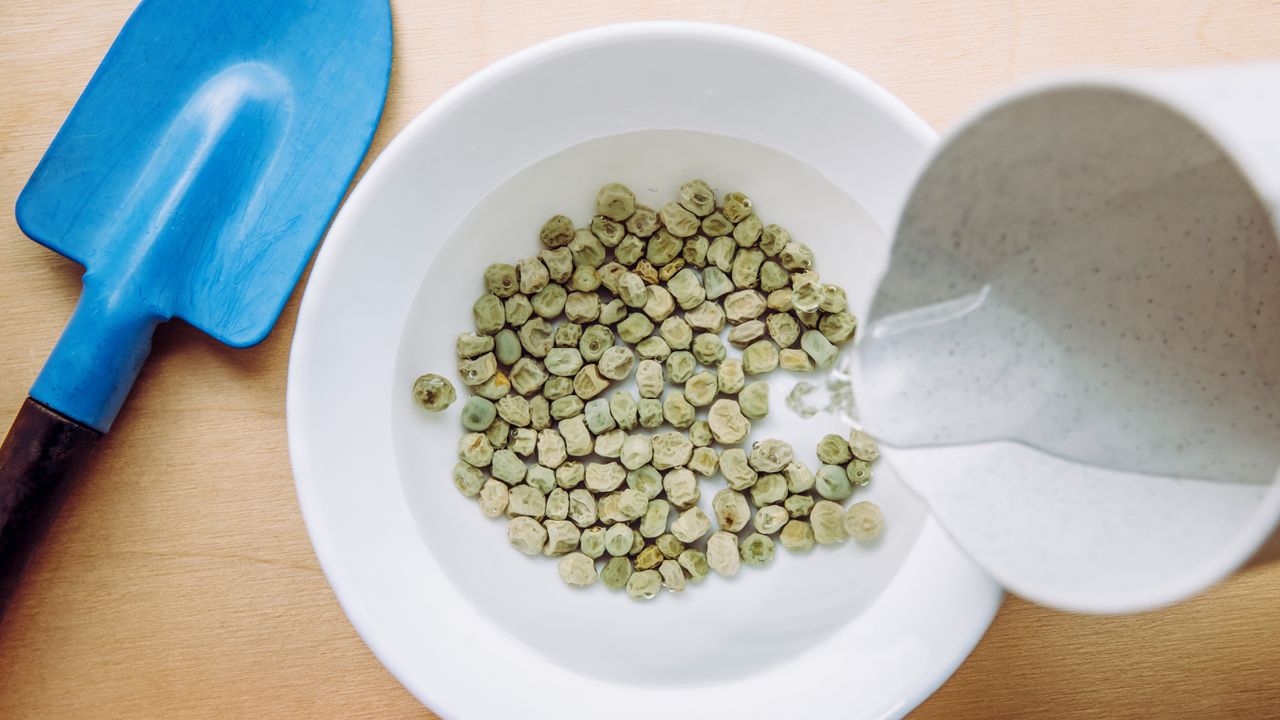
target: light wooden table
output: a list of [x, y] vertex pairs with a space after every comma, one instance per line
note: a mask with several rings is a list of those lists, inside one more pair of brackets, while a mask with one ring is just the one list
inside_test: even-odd
[[[286, 361], [297, 296], [274, 334], [256, 349], [232, 351], [181, 325], [160, 329], [152, 356], [119, 420], [64, 509], [0, 631], [0, 718], [429, 717], [376, 661], [347, 623], [317, 566], [297, 508], [287, 459], [283, 403]], [[522, 3], [401, 0], [395, 3], [395, 64], [388, 106], [372, 154], [446, 89], [495, 59], [559, 33], [613, 21], [661, 18], [716, 20], [761, 29], [808, 44], [866, 73], [943, 129], [978, 101], [1023, 77], [1080, 65], [1149, 66], [1257, 59], [1280, 53], [1280, 5], [1264, 2], [1155, 0], [1143, 3], [886, 0], [880, 2], [680, 1], [613, 3], [579, 0]], [[1010, 599], [974, 655], [915, 715], [921, 718], [1058, 717], [1280, 717], [1280, 566], [1251, 571], [1180, 607], [1141, 616], [1103, 619], [1062, 615]], [[0, 428], [7, 426], [69, 315], [78, 291], [78, 268], [23, 238], [8, 209], [133, 5], [133, 0], [0, 1], [0, 207], [0, 383]]]

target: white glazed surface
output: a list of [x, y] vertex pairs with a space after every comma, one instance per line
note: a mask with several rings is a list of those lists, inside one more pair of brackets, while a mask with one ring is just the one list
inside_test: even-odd
[[[507, 546], [501, 523], [487, 520], [448, 481], [458, 430], [456, 411], [430, 418], [410, 407], [406, 387], [423, 370], [452, 371], [452, 337], [466, 325], [484, 265], [533, 253], [539, 221], [559, 210], [585, 221], [593, 188], [624, 170], [644, 200], [668, 196], [686, 175], [726, 178], [754, 195], [766, 217], [789, 225], [835, 266], [827, 275], [849, 285], [854, 308], [865, 309], [889, 251], [885, 236], [932, 141], [932, 133], [900, 103], [849, 69], [807, 50], [764, 35], [707, 25], [648, 24], [611, 27], [558, 39], [500, 62], [447, 94], [395, 140], [356, 188], [329, 233], [304, 296], [291, 357], [288, 396], [290, 447], [302, 510], [322, 565], [353, 625], [388, 668], [419, 698], [446, 717], [600, 717], [652, 717], [654, 712], [747, 717], [896, 717], [918, 704], [951, 673], [986, 629], [1002, 596], [994, 584], [965, 558], [884, 465], [867, 496], [884, 504], [891, 526], [878, 547], [823, 548], [807, 557], [779, 556], [775, 567], [719, 578], [642, 606], [601, 588], [575, 593], [559, 583], [552, 560], [522, 557]], [[812, 444], [836, 419], [801, 421], [783, 410], [782, 395], [794, 379], [779, 372], [787, 387], [772, 387], [773, 416], [760, 425], [794, 441], [811, 463]], [[592, 92], [622, 83], [627, 93]], [[704, 482], [704, 504], [717, 485]]]

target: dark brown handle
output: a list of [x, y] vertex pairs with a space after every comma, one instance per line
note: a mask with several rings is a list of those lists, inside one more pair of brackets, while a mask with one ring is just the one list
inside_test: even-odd
[[102, 435], [97, 430], [80, 424], [28, 397], [22, 406], [0, 448], [0, 619], [2, 619], [26, 566], [40, 540], [66, 496], [76, 463]]

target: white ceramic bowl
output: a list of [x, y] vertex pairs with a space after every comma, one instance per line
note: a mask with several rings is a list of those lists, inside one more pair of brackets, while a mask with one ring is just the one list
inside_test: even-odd
[[[684, 593], [641, 604], [599, 587], [577, 592], [560, 583], [552, 559], [524, 557], [507, 546], [503, 522], [485, 519], [451, 484], [461, 403], [434, 417], [413, 407], [408, 388], [421, 372], [453, 373], [453, 336], [470, 328], [470, 304], [481, 290], [480, 274], [487, 263], [535, 254], [537, 227], [556, 211], [586, 222], [595, 188], [606, 181], [624, 181], [655, 207], [689, 177], [703, 177], [719, 190], [746, 189], [767, 222], [780, 222], [815, 249], [823, 275], [847, 287], [854, 311], [864, 312], [889, 254], [887, 234], [935, 137], [928, 127], [897, 100], [852, 70], [812, 51], [766, 35], [711, 25], [663, 23], [606, 27], [553, 40], [499, 62], [458, 86], [411, 123], [372, 166], [335, 220], [312, 272], [299, 316], [289, 368], [288, 429], [299, 498], [320, 561], [352, 623], [384, 664], [422, 701], [444, 716], [469, 718], [886, 717], [901, 715], [927, 697], [960, 663], [990, 624], [1002, 593], [959, 552], [883, 462], [869, 492], [888, 515], [888, 530], [877, 546], [822, 547], [803, 557], [783, 552], [767, 570], [748, 568], [730, 581], [716, 576]], [[832, 415], [804, 420], [786, 410], [783, 396], [797, 378], [770, 376], [773, 413], [752, 434], [790, 439], [810, 464], [817, 436], [841, 428]], [[704, 481], [704, 507], [720, 483]]]

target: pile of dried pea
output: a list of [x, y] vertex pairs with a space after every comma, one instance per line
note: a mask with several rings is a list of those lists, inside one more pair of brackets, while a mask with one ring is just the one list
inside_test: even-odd
[[[636, 203], [633, 191], [615, 182], [596, 193], [596, 217], [583, 229], [561, 214], [548, 219], [538, 235], [543, 248], [536, 257], [490, 265], [484, 272], [485, 293], [473, 305], [474, 332], [458, 336], [459, 377], [471, 393], [460, 414], [465, 429], [452, 479], [463, 495], [477, 497], [483, 515], [508, 518], [508, 539], [521, 553], [559, 557], [560, 578], [574, 587], [601, 582], [636, 599], [651, 599], [664, 587], [677, 592], [710, 573], [734, 576], [742, 563], [761, 566], [774, 557], [775, 537], [788, 551], [805, 552], [817, 544], [876, 538], [884, 517], [874, 503], [839, 504], [871, 480], [871, 464], [879, 455], [875, 441], [861, 431], [823, 437], [816, 448], [821, 465], [815, 474], [795, 458], [791, 445], [771, 438], [742, 449], [752, 423], [768, 414], [768, 385], [747, 380], [779, 368], [801, 372], [830, 366], [857, 329], [842, 288], [819, 282], [812, 251], [778, 225], [762, 225], [746, 195], [728, 192], [719, 205], [708, 183], [696, 179], [681, 185], [678, 199], [657, 210]], [[428, 411], [442, 411], [457, 399], [450, 381], [429, 373], [414, 382], [414, 398]], [[717, 529], [701, 507], [699, 481], [719, 471], [728, 484], [710, 502]], [[639, 396], [607, 389], [634, 376]], [[721, 334], [728, 325], [728, 343], [742, 351], [730, 358]]]

